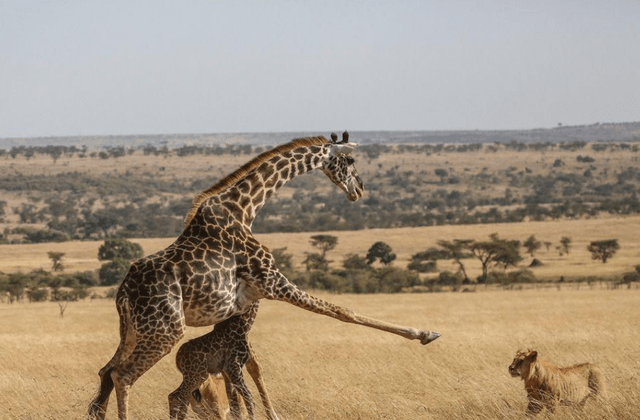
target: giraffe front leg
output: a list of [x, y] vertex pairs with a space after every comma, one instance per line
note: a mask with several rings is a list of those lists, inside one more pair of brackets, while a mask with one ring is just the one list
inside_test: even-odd
[[239, 402], [238, 393], [236, 387], [232, 383], [231, 378], [224, 371], [223, 374], [225, 381], [225, 387], [228, 401], [229, 405], [229, 414], [232, 419], [236, 420], [240, 419], [241, 415], [241, 410]]
[[242, 396], [247, 413], [250, 420], [254, 420], [254, 405], [253, 398], [250, 391], [247, 387], [242, 375], [241, 365], [237, 365], [237, 367], [233, 369], [228, 372], [228, 377], [234, 389]]
[[341, 307], [314, 297], [302, 290], [292, 283], [274, 267], [270, 267], [264, 274], [261, 291], [264, 297], [268, 299], [285, 301], [301, 308], [337, 319], [343, 322], [352, 323], [388, 332], [413, 340], [419, 340], [421, 344], [425, 345], [440, 337], [439, 333], [431, 331], [402, 326], [360, 315], [349, 309]]

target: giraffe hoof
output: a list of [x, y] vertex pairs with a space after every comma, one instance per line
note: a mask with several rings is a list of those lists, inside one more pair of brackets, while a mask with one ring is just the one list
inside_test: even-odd
[[422, 345], [425, 345], [435, 340], [440, 337], [440, 334], [436, 332], [430, 331], [422, 331], [420, 341]]

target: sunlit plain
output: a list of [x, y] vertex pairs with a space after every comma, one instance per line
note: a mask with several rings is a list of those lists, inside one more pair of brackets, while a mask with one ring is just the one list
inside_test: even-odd
[[[556, 419], [600, 418], [605, 419], [637, 419], [640, 415], [640, 379], [637, 374], [640, 365], [638, 289], [564, 289], [560, 290], [490, 291], [463, 293], [377, 295], [319, 295], [323, 298], [351, 308], [357, 312], [400, 324], [436, 330], [443, 336], [427, 346], [382, 332], [346, 324], [278, 302], [264, 302], [250, 337], [263, 365], [266, 382], [281, 419], [356, 419], [360, 418], [425, 419], [459, 418], [463, 419], [522, 418], [526, 400], [522, 381], [510, 377], [506, 370], [517, 349], [536, 349], [545, 358], [562, 366], [587, 361], [600, 365], [609, 384], [605, 400], [589, 402], [582, 413], [564, 407], [557, 410]], [[0, 417], [25, 420], [82, 418], [98, 384], [97, 372], [113, 354], [118, 342], [117, 314], [112, 300], [72, 302], [61, 318], [56, 303], [0, 305], [0, 352], [4, 364], [0, 374]], [[168, 416], [167, 396], [181, 381], [174, 364], [174, 351], [146, 374], [134, 385], [131, 400], [132, 419], [160, 419]], [[209, 328], [189, 328], [187, 338], [204, 334]], [[115, 398], [113, 394], [107, 418], [115, 418]], [[265, 418], [260, 408], [257, 418]]]

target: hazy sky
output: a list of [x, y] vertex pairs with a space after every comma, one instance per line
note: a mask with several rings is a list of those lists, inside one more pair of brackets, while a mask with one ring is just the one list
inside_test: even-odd
[[519, 129], [640, 120], [640, 2], [636, 0], [442, 1], [360, 0], [323, 1], [121, 0], [0, 0], [0, 137], [127, 134], [296, 131], [381, 130]]

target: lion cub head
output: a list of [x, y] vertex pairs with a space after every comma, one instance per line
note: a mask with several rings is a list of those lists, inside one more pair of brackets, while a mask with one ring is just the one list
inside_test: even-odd
[[516, 355], [508, 369], [512, 377], [520, 377], [523, 379], [529, 377], [530, 373], [531, 364], [536, 361], [538, 356], [537, 351], [530, 350], [526, 352], [518, 351]]

